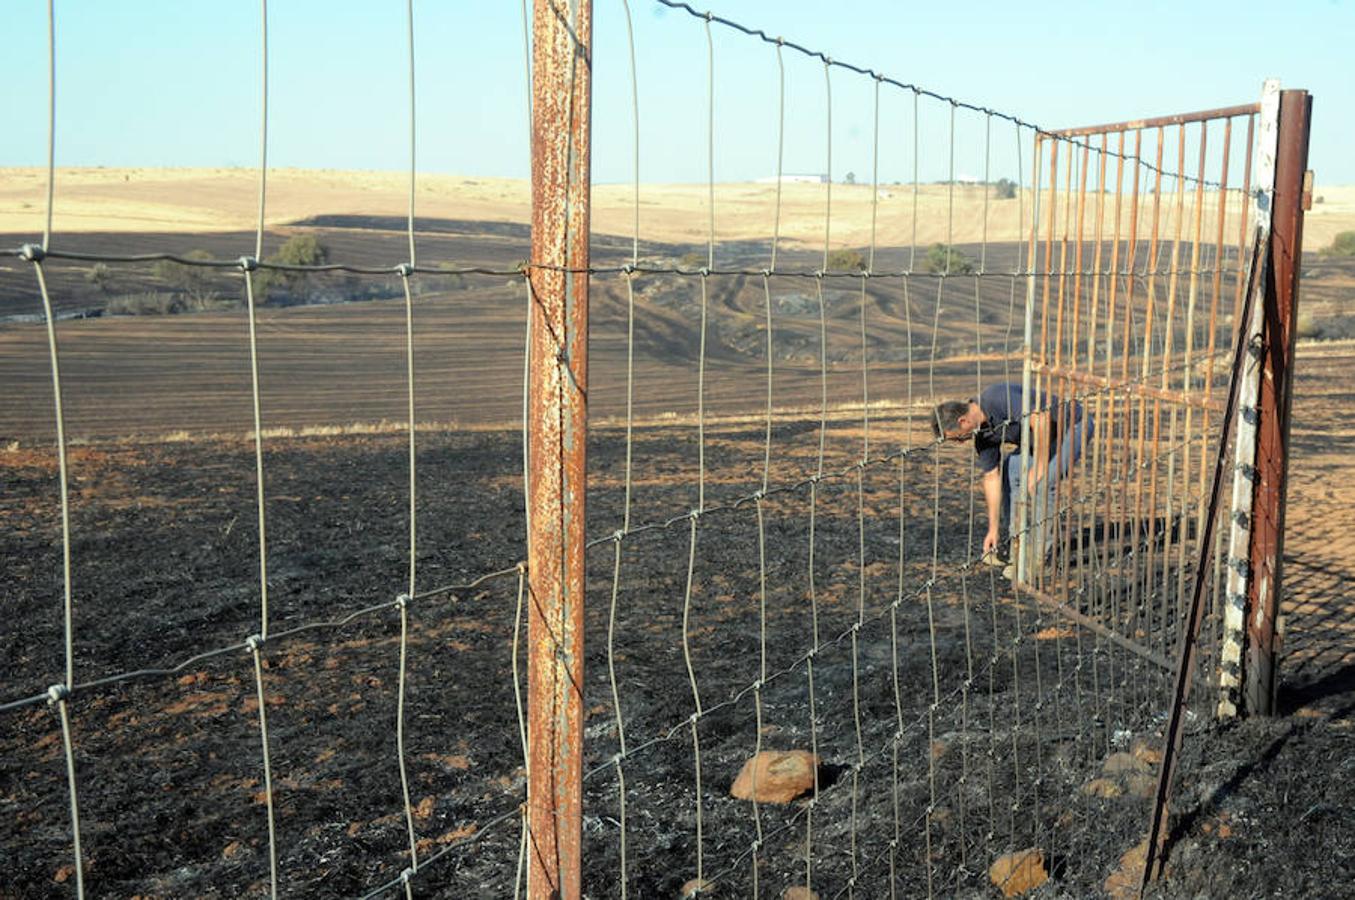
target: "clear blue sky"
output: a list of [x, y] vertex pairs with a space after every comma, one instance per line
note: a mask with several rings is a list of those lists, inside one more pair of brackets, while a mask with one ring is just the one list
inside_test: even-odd
[[[693, 4], [894, 77], [1054, 128], [1251, 102], [1268, 76], [1315, 94], [1311, 162], [1320, 184], [1355, 183], [1355, 4], [1348, 0], [1296, 0], [1283, 9], [1272, 2], [1140, 2], [1134, 5], [1046, 0], [907, 4], [888, 0], [706, 0]], [[57, 0], [58, 165], [253, 166], [258, 162], [259, 4], [250, 0]], [[275, 0], [270, 5], [270, 165], [323, 168], [399, 169], [408, 165], [405, 0]], [[521, 177], [527, 174], [525, 87], [520, 0], [415, 1], [420, 170]], [[639, 59], [642, 177], [645, 181], [701, 181], [706, 175], [706, 46], [702, 22], [648, 0], [631, 0]], [[771, 174], [775, 163], [776, 60], [768, 44], [716, 27], [717, 181], [743, 180]], [[6, 53], [0, 64], [9, 110], [0, 144], [0, 164], [41, 164], [46, 152], [46, 3], [42, 0], [6, 0]], [[597, 181], [626, 181], [631, 175], [630, 80], [622, 0], [596, 0], [594, 168]], [[824, 171], [824, 83], [821, 65], [787, 52], [787, 171]], [[871, 81], [833, 71], [833, 177], [869, 178], [871, 163]], [[911, 178], [911, 95], [886, 89], [881, 106], [882, 181]], [[947, 171], [947, 108], [933, 104], [922, 109], [922, 178], [943, 178]], [[983, 121], [963, 115], [958, 124], [956, 174], [983, 176]], [[1013, 132], [995, 126], [990, 177], [1017, 175]]]

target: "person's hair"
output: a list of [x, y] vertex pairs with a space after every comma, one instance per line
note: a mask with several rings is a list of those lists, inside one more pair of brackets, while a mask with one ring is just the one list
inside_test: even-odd
[[945, 431], [958, 427], [960, 417], [967, 413], [969, 409], [969, 403], [951, 400], [940, 403], [935, 407], [932, 428], [934, 437], [939, 440], [944, 436]]

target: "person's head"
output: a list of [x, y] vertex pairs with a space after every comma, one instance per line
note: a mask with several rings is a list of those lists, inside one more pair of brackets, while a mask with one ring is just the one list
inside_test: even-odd
[[935, 438], [960, 441], [970, 439], [985, 419], [979, 405], [971, 401], [952, 401], [941, 402], [935, 407], [932, 428]]

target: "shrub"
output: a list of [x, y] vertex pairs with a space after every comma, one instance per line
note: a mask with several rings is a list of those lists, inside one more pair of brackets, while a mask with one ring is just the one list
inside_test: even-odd
[[1326, 255], [1333, 256], [1350, 257], [1355, 256], [1355, 231], [1342, 231], [1335, 236], [1331, 245], [1322, 252]]
[[[295, 235], [287, 240], [274, 254], [267, 257], [264, 262], [281, 265], [310, 266], [324, 265], [328, 260], [328, 248], [312, 235]], [[278, 290], [288, 297], [304, 299], [307, 293], [310, 272], [263, 269], [255, 273], [253, 282], [258, 302], [267, 302], [270, 292]]]
[[[162, 260], [155, 263], [152, 269], [152, 275], [174, 291], [181, 292], [195, 299], [210, 292], [208, 287], [211, 270], [206, 268], [182, 263], [172, 260]], [[202, 261], [213, 259], [212, 255], [205, 250], [193, 250], [184, 255], [185, 259]]]
[[110, 298], [105, 311], [111, 315], [162, 315], [180, 312], [185, 308], [183, 296], [165, 292], [147, 292], [143, 293], [119, 295]]
[[864, 255], [858, 250], [846, 248], [840, 248], [830, 252], [827, 257], [827, 271], [838, 271], [857, 272], [866, 270], [866, 261]]
[[929, 249], [925, 263], [926, 270], [932, 273], [946, 273], [954, 275], [972, 274], [976, 269], [972, 258], [952, 246], [937, 243], [932, 245]]
[[1017, 184], [1012, 180], [1005, 178], [1000, 178], [994, 185], [996, 199], [1003, 200], [1016, 198], [1017, 194]]
[[224, 297], [216, 291], [204, 291], [194, 295], [166, 292], [148, 292], [119, 295], [109, 298], [104, 312], [109, 315], [167, 315], [228, 309], [242, 305], [240, 300]]
[[328, 250], [314, 235], [297, 235], [288, 239], [269, 260], [278, 264], [295, 265], [321, 265], [327, 262]]
[[96, 287], [102, 292], [106, 293], [110, 291], [110, 286], [112, 273], [110, 268], [104, 263], [100, 262], [95, 264], [90, 270], [85, 273], [85, 280]]

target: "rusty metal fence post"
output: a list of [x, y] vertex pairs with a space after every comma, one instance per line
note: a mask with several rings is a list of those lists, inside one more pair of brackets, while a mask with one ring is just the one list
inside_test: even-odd
[[1280, 93], [1279, 128], [1273, 201], [1269, 277], [1265, 289], [1261, 337], [1261, 373], [1257, 403], [1257, 443], [1251, 541], [1249, 551], [1251, 575], [1248, 586], [1247, 649], [1244, 667], [1244, 704], [1250, 714], [1271, 715], [1274, 710], [1279, 639], [1277, 631], [1282, 585], [1282, 564], [1295, 335], [1301, 261], [1311, 98], [1304, 90], [1287, 90]]
[[528, 282], [532, 294], [528, 402], [528, 591], [528, 898], [578, 898], [581, 890], [582, 760], [585, 520], [591, 84], [591, 0], [534, 0], [532, 64], [532, 243]]
[[1226, 717], [1242, 713], [1269, 715], [1274, 709], [1279, 638], [1277, 627], [1282, 587], [1282, 560], [1293, 358], [1300, 268], [1311, 98], [1305, 90], [1279, 91], [1277, 83], [1267, 82], [1258, 147], [1262, 191], [1270, 184], [1269, 207], [1257, 206], [1270, 263], [1256, 288], [1259, 297], [1249, 324], [1247, 364], [1242, 389], [1242, 416], [1237, 443], [1232, 535], [1229, 554], [1228, 604], [1225, 619], [1224, 653], [1219, 714]]

